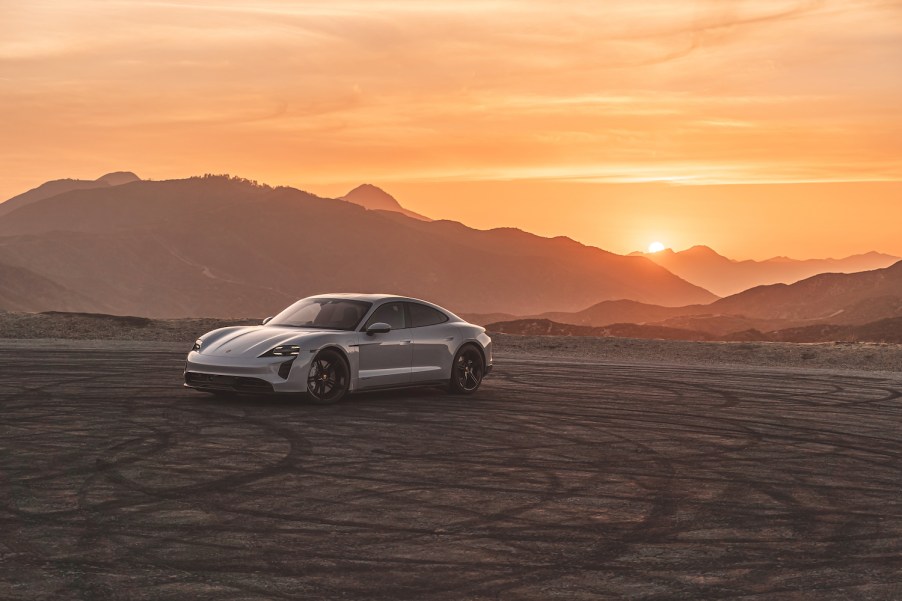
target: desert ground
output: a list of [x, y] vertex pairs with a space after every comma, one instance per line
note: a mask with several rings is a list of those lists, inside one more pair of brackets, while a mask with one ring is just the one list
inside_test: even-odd
[[241, 397], [223, 400], [181, 387], [183, 360], [194, 333], [179, 342], [112, 340], [6, 339], [0, 341], [0, 594], [3, 599], [499, 599], [902, 599], [902, 386], [898, 348], [842, 345], [747, 346], [602, 339], [533, 339], [498, 336], [495, 370], [475, 396], [458, 398], [435, 388], [353, 395], [340, 404], [320, 408], [291, 398]]

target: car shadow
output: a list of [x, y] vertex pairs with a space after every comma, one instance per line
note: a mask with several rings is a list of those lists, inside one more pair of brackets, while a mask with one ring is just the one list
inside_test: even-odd
[[190, 391], [191, 397], [199, 402], [225, 407], [245, 408], [251, 405], [256, 408], [284, 408], [291, 407], [317, 409], [377, 404], [393, 404], [424, 400], [432, 400], [457, 398], [444, 388], [424, 386], [361, 392], [347, 395], [341, 402], [333, 404], [318, 404], [299, 394], [222, 393], [214, 394], [202, 391]]

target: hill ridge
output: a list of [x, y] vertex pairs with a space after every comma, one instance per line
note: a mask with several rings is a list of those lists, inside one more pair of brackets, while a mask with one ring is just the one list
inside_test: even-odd
[[455, 312], [507, 310], [532, 313], [553, 308], [574, 310], [602, 298], [630, 298], [673, 305], [716, 300], [713, 295], [643, 258], [625, 257], [565, 239], [551, 239], [516, 230], [478, 230], [456, 222], [416, 220], [396, 212], [366, 209], [356, 204], [327, 199], [290, 187], [273, 188], [238, 178], [212, 176], [174, 180], [132, 182], [126, 186], [74, 190], [30, 204], [0, 218], [0, 263], [22, 268], [103, 304], [101, 312], [163, 317], [271, 314], [300, 297], [333, 289], [384, 290], [433, 300]]
[[793, 259], [786, 257], [774, 257], [762, 261], [731, 259], [704, 245], [697, 245], [681, 251], [665, 250], [655, 253], [630, 253], [636, 256], [643, 256], [667, 269], [686, 280], [701, 286], [720, 296], [725, 297], [761, 285], [781, 283], [790, 284], [818, 274], [830, 272], [851, 273], [886, 267], [901, 259], [900, 258], [872, 250], [837, 259], [831, 258]]

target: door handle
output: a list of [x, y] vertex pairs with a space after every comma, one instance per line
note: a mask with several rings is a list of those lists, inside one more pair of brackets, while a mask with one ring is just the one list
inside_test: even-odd
[[411, 344], [412, 342], [412, 340], [404, 340], [400, 341], [400, 344]]

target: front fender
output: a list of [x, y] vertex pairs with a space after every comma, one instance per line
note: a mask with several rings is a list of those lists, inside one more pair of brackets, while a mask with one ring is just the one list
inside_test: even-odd
[[302, 349], [302, 353], [309, 354], [312, 358], [322, 350], [332, 348], [343, 354], [348, 361], [350, 372], [350, 384], [349, 391], [355, 391], [359, 386], [359, 371], [358, 332], [344, 332], [339, 335], [332, 335], [328, 334], [312, 336], [305, 340]]

